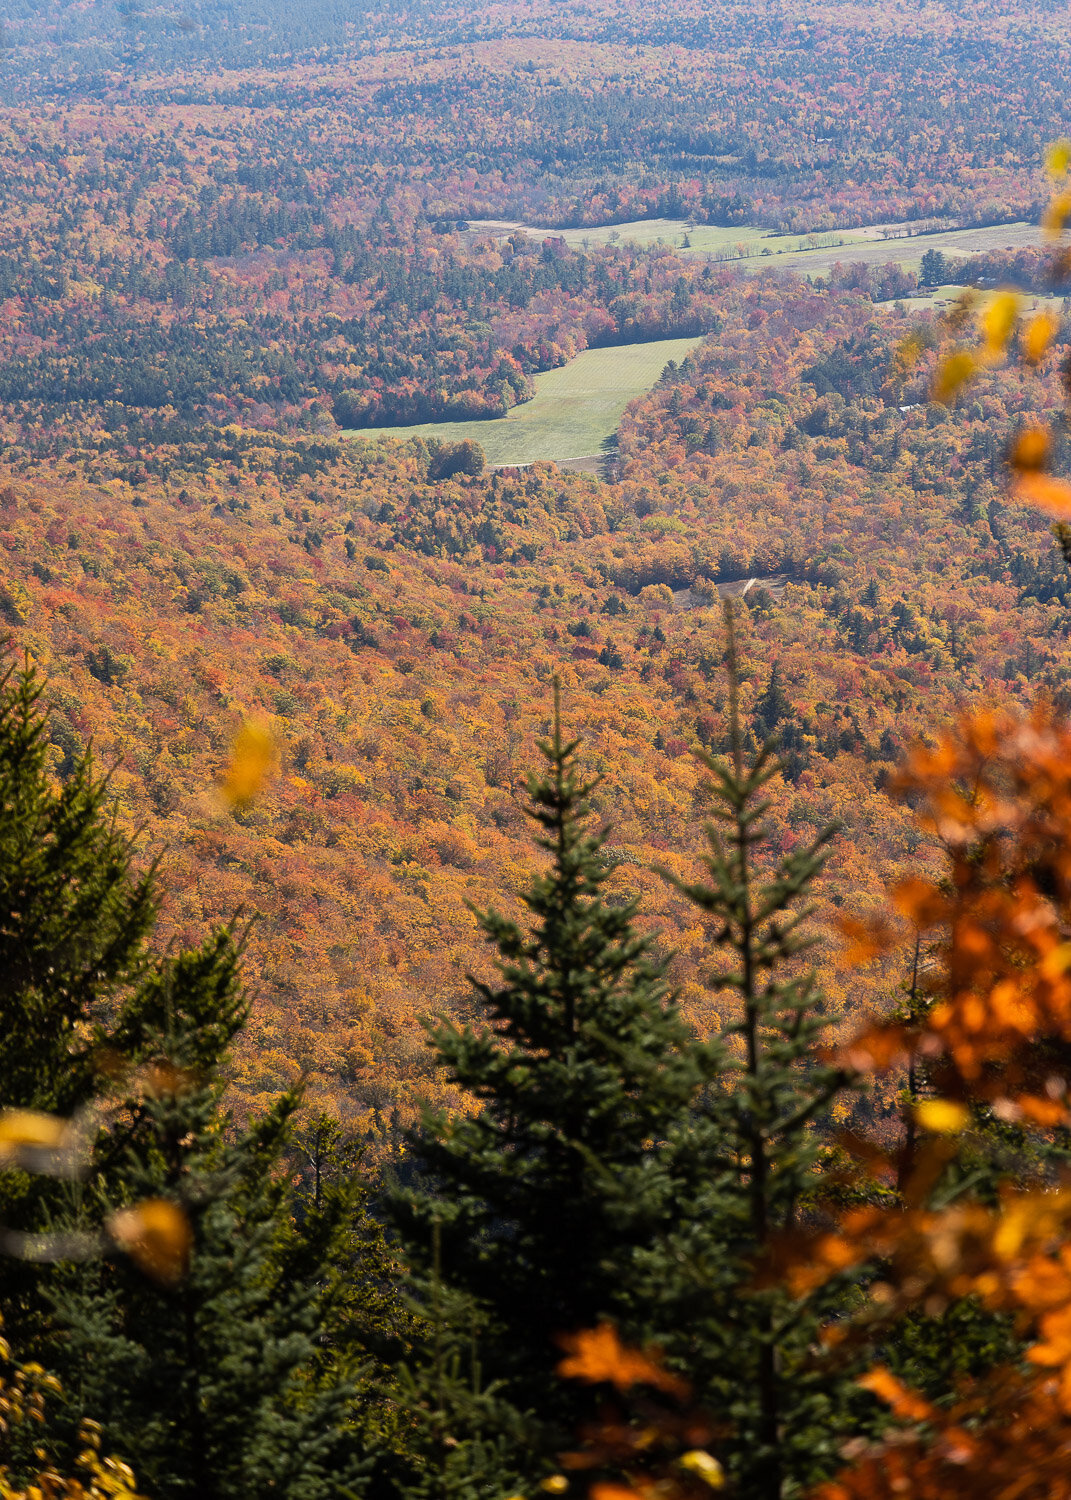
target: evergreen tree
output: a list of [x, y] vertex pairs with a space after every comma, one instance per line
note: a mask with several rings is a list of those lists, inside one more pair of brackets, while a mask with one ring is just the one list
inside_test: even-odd
[[108, 782], [97, 775], [89, 753], [76, 761], [68, 780], [58, 789], [49, 776], [47, 723], [40, 704], [44, 683], [30, 666], [9, 670], [0, 681], [0, 1104], [68, 1113], [91, 1098], [99, 1085], [101, 1060], [107, 1057], [113, 1027], [121, 1023], [123, 1003], [146, 963], [146, 940], [154, 919], [151, 872], [139, 877], [132, 870], [132, 845], [119, 831], [108, 807]]
[[670, 1347], [697, 1383], [711, 1411], [732, 1426], [722, 1455], [742, 1500], [772, 1500], [799, 1492], [836, 1465], [841, 1440], [859, 1429], [861, 1407], [844, 1372], [834, 1373], [812, 1357], [819, 1322], [834, 1310], [826, 1302], [794, 1299], [783, 1286], [756, 1281], [764, 1257], [820, 1199], [824, 1185], [820, 1167], [829, 1147], [816, 1127], [846, 1078], [818, 1058], [828, 1022], [823, 995], [800, 957], [807, 948], [808, 893], [825, 862], [830, 830], [778, 860], [770, 858], [764, 790], [780, 769], [770, 740], [745, 764], [739, 719], [731, 607], [727, 609], [732, 755], [729, 764], [701, 755], [713, 778], [713, 820], [708, 826], [707, 880], [697, 883], [666, 877], [706, 914], [729, 961], [709, 978], [733, 1009], [718, 1041], [722, 1072], [691, 1121], [675, 1155], [677, 1226], [669, 1241], [650, 1257], [649, 1295], [660, 1300], [674, 1332]]
[[924, 253], [921, 263], [920, 278], [922, 286], [937, 286], [944, 282], [948, 274], [948, 268], [945, 256], [941, 251], [930, 249]]
[[772, 666], [769, 679], [766, 688], [756, 701], [754, 712], [757, 726], [765, 737], [773, 735], [780, 723], [792, 716], [793, 709], [782, 682], [779, 663], [775, 661]]
[[432, 1259], [425, 1276], [414, 1278], [414, 1307], [420, 1315], [418, 1358], [401, 1368], [398, 1397], [410, 1418], [407, 1451], [393, 1473], [394, 1491], [409, 1500], [471, 1500], [517, 1492], [540, 1466], [541, 1452], [533, 1447], [533, 1428], [529, 1412], [521, 1412], [503, 1391], [503, 1382], [486, 1380], [482, 1357], [487, 1345], [488, 1316], [468, 1290], [444, 1283], [442, 1268], [442, 1226], [438, 1218], [432, 1225]]
[[[127, 1004], [148, 963], [147, 939], [154, 917], [152, 873], [134, 874], [132, 845], [117, 829], [105, 779], [96, 774], [90, 753], [75, 762], [66, 783], [58, 787], [50, 775], [47, 724], [41, 701], [45, 683], [27, 664], [0, 676], [0, 1105], [69, 1116], [92, 1101], [117, 1060]], [[0, 1174], [0, 1224], [19, 1233], [37, 1231], [69, 1200], [69, 1187], [46, 1177], [11, 1171]], [[10, 1333], [21, 1347], [32, 1351], [46, 1316], [40, 1268], [12, 1259], [5, 1268], [4, 1317]]]
[[329, 1213], [323, 1200], [314, 1221], [303, 1230], [293, 1224], [292, 1182], [281, 1166], [291, 1138], [297, 1095], [284, 1095], [262, 1120], [241, 1130], [222, 1111], [219, 1066], [248, 1009], [238, 986], [238, 950], [225, 932], [197, 950], [183, 953], [144, 981], [127, 1011], [127, 1041], [141, 1056], [156, 1058], [148, 1091], [130, 1094], [121, 1121], [98, 1151], [94, 1190], [84, 1212], [91, 1222], [127, 1205], [165, 1201], [181, 1208], [192, 1238], [185, 1267], [143, 1252], [140, 1266], [125, 1258], [61, 1272], [55, 1295], [58, 1361], [75, 1418], [89, 1411], [103, 1424], [107, 1439], [130, 1453], [140, 1480], [156, 1500], [241, 1500], [275, 1494], [297, 1500], [338, 1500], [355, 1493], [363, 1469], [351, 1421], [354, 1389], [330, 1367], [323, 1344], [336, 1282], [331, 1267], [349, 1230], [354, 1205], [341, 1196]]
[[355, 1392], [350, 1418], [371, 1468], [370, 1487], [375, 1494], [384, 1486], [393, 1492], [401, 1475], [410, 1472], [406, 1454], [412, 1425], [398, 1378], [418, 1328], [401, 1295], [401, 1268], [372, 1199], [372, 1185], [362, 1166], [365, 1146], [334, 1117], [320, 1110], [293, 1133], [287, 1155], [292, 1174], [289, 1275], [300, 1282], [322, 1284], [323, 1300], [317, 1379], [349, 1381]]
[[78, 1478], [56, 1465], [51, 1406], [64, 1395], [58, 1379], [35, 1362], [25, 1363], [14, 1357], [6, 1338], [0, 1339], [0, 1412], [4, 1413], [0, 1430], [0, 1492], [6, 1500], [142, 1500], [136, 1493], [135, 1477], [125, 1461], [102, 1453], [99, 1424], [88, 1420], [78, 1434], [78, 1452], [74, 1463]]
[[[537, 1479], [575, 1425], [577, 1396], [553, 1376], [560, 1354], [555, 1337], [609, 1319], [648, 1329], [650, 1311], [637, 1300], [636, 1255], [664, 1234], [673, 1214], [664, 1143], [682, 1124], [709, 1074], [710, 1058], [678, 1016], [650, 942], [634, 930], [635, 904], [613, 905], [602, 894], [613, 867], [603, 851], [605, 835], [587, 827], [593, 784], [580, 779], [576, 741], [563, 742], [556, 695], [553, 740], [540, 746], [548, 770], [529, 782], [530, 808], [550, 868], [534, 877], [524, 900], [531, 917], [527, 929], [493, 911], [479, 914], [481, 929], [497, 950], [498, 984], [471, 983], [487, 1022], [479, 1028], [444, 1022], [431, 1029], [431, 1040], [450, 1078], [482, 1104], [476, 1115], [430, 1116], [411, 1146], [425, 1180], [397, 1196], [395, 1206], [426, 1313], [447, 1298], [455, 1341], [477, 1329], [480, 1358], [471, 1365], [476, 1387], [530, 1416], [525, 1448], [514, 1452], [515, 1472]], [[443, 1370], [442, 1350], [424, 1363], [426, 1380]]]
[[257, 1125], [238, 1130], [222, 1109], [222, 1067], [248, 1011], [238, 980], [239, 949], [226, 931], [217, 932], [202, 947], [161, 961], [148, 948], [154, 914], [153, 875], [135, 876], [131, 850], [107, 804], [107, 785], [85, 755], [60, 788], [50, 778], [41, 681], [29, 667], [0, 680], [0, 1034], [4, 1103], [68, 1115], [108, 1093], [110, 1124], [95, 1144], [86, 1180], [69, 1183], [7, 1170], [0, 1184], [0, 1223], [20, 1229], [52, 1232], [45, 1245], [87, 1247], [133, 1223], [132, 1255], [58, 1266], [6, 1262], [4, 1322], [20, 1343], [63, 1377], [64, 1401], [50, 1421], [50, 1438], [66, 1434], [73, 1463], [82, 1418], [103, 1421], [109, 1447], [120, 1433], [140, 1479], [155, 1497], [346, 1496], [366, 1468], [358, 1452], [360, 1434], [384, 1427], [384, 1401], [356, 1393], [359, 1345], [389, 1319], [375, 1299], [350, 1290], [349, 1281], [372, 1283], [386, 1306], [392, 1267], [352, 1172], [341, 1174], [316, 1205], [305, 1205], [285, 1169], [297, 1099], [288, 1095]]

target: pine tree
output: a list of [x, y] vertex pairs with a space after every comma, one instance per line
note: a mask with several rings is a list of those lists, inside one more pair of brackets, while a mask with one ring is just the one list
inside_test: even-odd
[[605, 832], [591, 832], [587, 820], [594, 784], [580, 778], [577, 741], [563, 741], [556, 694], [553, 739], [540, 745], [547, 772], [529, 782], [530, 810], [550, 867], [534, 877], [524, 900], [531, 919], [526, 929], [494, 911], [479, 914], [480, 927], [497, 950], [498, 984], [471, 983], [487, 1023], [479, 1028], [444, 1021], [431, 1029], [431, 1040], [449, 1077], [482, 1105], [474, 1116], [430, 1116], [412, 1142], [413, 1159], [426, 1175], [423, 1183], [397, 1195], [395, 1209], [427, 1314], [435, 1297], [449, 1298], [455, 1341], [477, 1328], [479, 1379], [530, 1419], [526, 1450], [514, 1454], [517, 1472], [537, 1479], [576, 1421], [576, 1395], [554, 1378], [558, 1336], [609, 1318], [649, 1327], [649, 1310], [637, 1302], [635, 1256], [665, 1233], [674, 1211], [663, 1157], [666, 1139], [681, 1126], [708, 1076], [711, 1060], [680, 1019], [649, 941], [634, 930], [636, 904], [612, 905], [602, 893], [614, 866], [604, 852]]
[[829, 1018], [814, 975], [800, 960], [807, 947], [808, 894], [824, 863], [832, 828], [780, 859], [770, 858], [765, 789], [780, 768], [770, 740], [745, 764], [739, 718], [732, 612], [726, 607], [732, 752], [729, 764], [701, 755], [713, 779], [713, 820], [708, 826], [707, 880], [694, 883], [666, 876], [706, 915], [729, 962], [711, 974], [710, 987], [727, 993], [734, 1012], [719, 1037], [722, 1074], [707, 1092], [676, 1155], [678, 1226], [669, 1243], [650, 1257], [650, 1294], [661, 1298], [676, 1332], [670, 1346], [697, 1382], [711, 1411], [731, 1425], [722, 1456], [743, 1500], [779, 1500], [828, 1473], [837, 1460], [839, 1441], [858, 1429], [860, 1405], [844, 1372], [834, 1373], [811, 1357], [819, 1323], [832, 1309], [756, 1280], [764, 1257], [799, 1221], [824, 1190], [820, 1168], [829, 1140], [815, 1128], [846, 1081], [841, 1071], [818, 1060]]

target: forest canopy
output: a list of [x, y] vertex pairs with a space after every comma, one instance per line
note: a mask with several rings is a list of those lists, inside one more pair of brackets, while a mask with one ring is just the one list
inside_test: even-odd
[[[1071, 1500], [1068, 1047], [1071, 1040], [1071, 488], [1067, 444], [1071, 197], [1066, 18], [1048, 5], [947, 8], [588, 3], [221, 4], [45, 4], [9, 6], [0, 40], [0, 1176], [0, 1492], [17, 1500], [539, 1500], [894, 1500]], [[650, 369], [591, 442], [545, 462], [501, 464], [480, 434], [528, 420], [555, 370], [566, 407], [599, 400], [578, 371], [643, 346]]]

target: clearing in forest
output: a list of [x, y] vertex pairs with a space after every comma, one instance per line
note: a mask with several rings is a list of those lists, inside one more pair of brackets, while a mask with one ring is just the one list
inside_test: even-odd
[[680, 362], [701, 340], [692, 337], [585, 350], [564, 366], [534, 376], [536, 395], [501, 418], [350, 430], [343, 435], [358, 438], [427, 436], [455, 442], [471, 438], [480, 444], [491, 466], [546, 460], [562, 461], [598, 455], [605, 440], [614, 433], [628, 404], [653, 386], [670, 360]]
[[862, 262], [872, 265], [896, 264], [918, 271], [923, 254], [930, 248], [951, 256], [967, 256], [988, 251], [1040, 245], [1040, 230], [1036, 224], [1023, 222], [978, 227], [925, 230], [921, 225], [908, 222], [784, 235], [752, 226], [726, 227], [701, 225], [692, 227], [685, 221], [661, 218], [588, 228], [554, 230], [505, 221], [471, 221], [469, 235], [474, 241], [481, 233], [503, 238], [519, 229], [533, 239], [561, 238], [572, 248], [628, 242], [643, 246], [663, 245], [681, 252], [741, 263], [745, 270], [798, 269], [805, 274], [823, 275], [837, 262]]

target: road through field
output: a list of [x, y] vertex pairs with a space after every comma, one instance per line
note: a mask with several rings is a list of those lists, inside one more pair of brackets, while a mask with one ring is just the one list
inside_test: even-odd
[[628, 403], [651, 388], [671, 360], [679, 362], [701, 341], [696, 337], [586, 350], [564, 366], [534, 376], [535, 397], [511, 410], [504, 418], [462, 422], [440, 422], [401, 427], [348, 430], [344, 435], [354, 438], [429, 437], [455, 442], [470, 438], [481, 445], [490, 465], [518, 464], [543, 459], [561, 461], [597, 455], [605, 439], [615, 432]]

